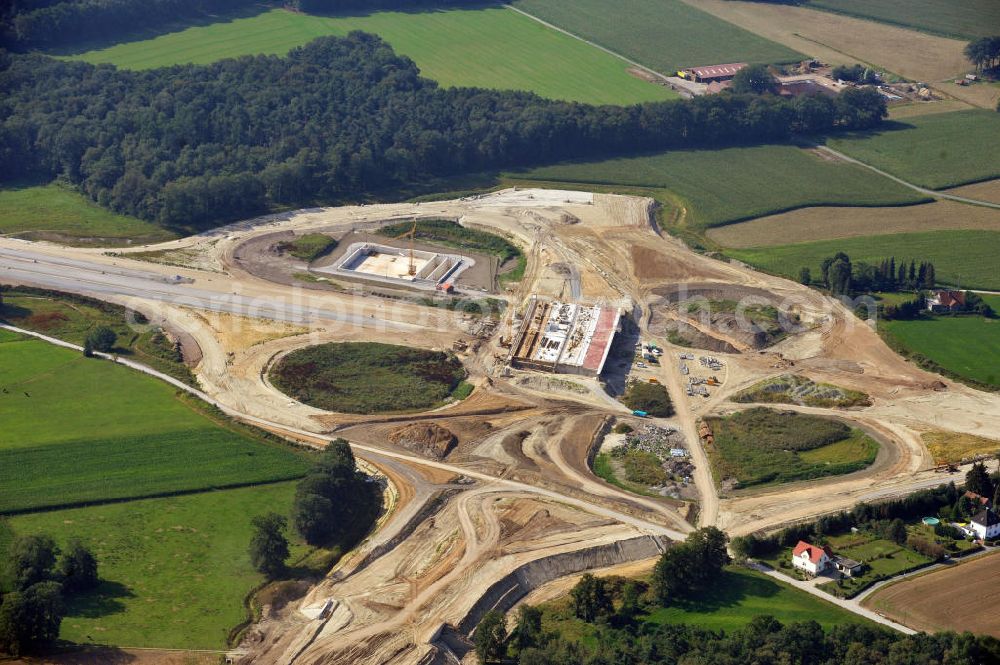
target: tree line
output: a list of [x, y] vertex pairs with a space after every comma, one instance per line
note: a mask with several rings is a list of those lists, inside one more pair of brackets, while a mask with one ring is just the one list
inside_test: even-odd
[[976, 68], [980, 72], [993, 69], [1000, 67], [1000, 35], [979, 38], [968, 43], [964, 49], [964, 54], [968, 59]]
[[[849, 295], [856, 293], [915, 291], [922, 289], [933, 289], [936, 284], [936, 269], [932, 262], [911, 260], [908, 264], [904, 261], [897, 263], [895, 257], [883, 259], [877, 264], [871, 264], [864, 262], [853, 262], [845, 252], [837, 252], [834, 256], [824, 258], [821, 265], [820, 283], [835, 295]], [[813, 284], [813, 276], [809, 267], [803, 267], [800, 271], [800, 282], [806, 285]]]
[[812, 134], [875, 127], [887, 115], [884, 99], [873, 89], [849, 89], [836, 98], [803, 96], [791, 100], [771, 95], [720, 95], [624, 107], [584, 105], [543, 99], [531, 93], [462, 88], [442, 90], [376, 36], [355, 32], [345, 38], [323, 37], [283, 57], [259, 56], [136, 72], [36, 55], [0, 54], [0, 180], [28, 176], [61, 177], [113, 211], [186, 229], [238, 219], [267, 211], [272, 206], [298, 206], [349, 199], [433, 177], [640, 151], [784, 141], [794, 134]]

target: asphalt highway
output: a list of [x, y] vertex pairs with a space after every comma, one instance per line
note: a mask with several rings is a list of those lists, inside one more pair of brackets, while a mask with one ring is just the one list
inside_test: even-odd
[[283, 299], [260, 296], [248, 297], [238, 293], [200, 288], [196, 280], [175, 280], [161, 273], [121, 267], [99, 262], [55, 256], [29, 249], [0, 248], [0, 282], [15, 282], [85, 295], [140, 298], [212, 311], [300, 324], [315, 322], [335, 322], [355, 326], [404, 331], [417, 330], [419, 326], [361, 315]]

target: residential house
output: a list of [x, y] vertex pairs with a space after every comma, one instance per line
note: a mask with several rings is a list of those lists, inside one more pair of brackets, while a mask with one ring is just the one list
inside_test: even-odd
[[991, 540], [1000, 536], [1000, 517], [991, 509], [986, 509], [972, 518], [970, 526], [975, 533], [977, 538], [981, 540]]
[[815, 546], [805, 541], [800, 540], [793, 550], [792, 562], [794, 567], [803, 570], [811, 575], [818, 575], [832, 565], [833, 552], [827, 547], [821, 547]]

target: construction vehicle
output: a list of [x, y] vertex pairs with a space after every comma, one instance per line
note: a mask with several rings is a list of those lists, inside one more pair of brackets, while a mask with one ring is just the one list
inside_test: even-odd
[[954, 473], [958, 471], [958, 465], [954, 463], [950, 462], [942, 462], [940, 460], [934, 468], [933, 471], [937, 473]]
[[417, 272], [415, 264], [414, 247], [414, 241], [417, 228], [417, 220], [415, 217], [412, 221], [412, 228], [406, 232], [395, 237], [396, 240], [408, 237], [409, 241], [409, 258], [408, 273], [411, 277], [416, 275]]

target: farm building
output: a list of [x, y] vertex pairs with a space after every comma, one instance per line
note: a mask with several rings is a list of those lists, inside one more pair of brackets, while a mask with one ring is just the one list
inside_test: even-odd
[[926, 306], [928, 311], [938, 312], [962, 311], [965, 307], [965, 293], [960, 291], [936, 291], [926, 299]]
[[621, 311], [616, 308], [546, 301], [533, 297], [511, 347], [510, 365], [515, 368], [590, 376], [596, 377], [602, 372], [620, 323]]
[[678, 71], [678, 76], [685, 79], [699, 83], [703, 83], [707, 84], [715, 82], [722, 82], [732, 80], [737, 72], [748, 66], [747, 63], [731, 63], [729, 64], [724, 64], [689, 68]]
[[976, 535], [981, 540], [991, 540], [1000, 536], [1000, 517], [991, 509], [986, 509], [972, 518], [970, 526]]

